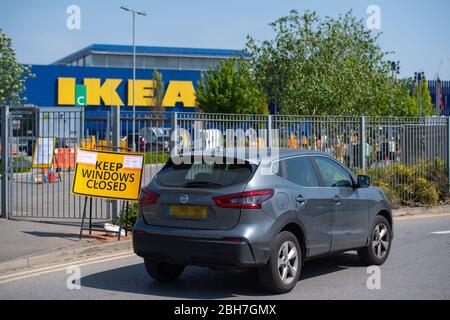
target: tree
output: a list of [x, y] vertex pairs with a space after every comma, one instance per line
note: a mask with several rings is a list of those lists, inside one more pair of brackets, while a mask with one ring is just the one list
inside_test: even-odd
[[396, 82], [392, 88], [393, 92], [393, 114], [397, 116], [413, 117], [417, 117], [419, 113], [417, 101], [410, 95], [410, 91], [412, 83], [412, 79], [404, 79], [404, 80]]
[[154, 110], [156, 113], [159, 120], [158, 121], [158, 127], [163, 126], [164, 110], [163, 104], [164, 92], [164, 86], [162, 74], [156, 70], [154, 70], [153, 73], [153, 79], [155, 83], [154, 90], [154, 101], [155, 103]]
[[247, 60], [239, 58], [233, 58], [227, 60], [221, 61], [217, 67], [209, 70], [208, 72], [202, 73], [198, 86], [196, 98], [199, 107], [202, 111], [212, 113], [262, 114], [269, 114], [266, 99], [261, 89], [258, 87], [255, 75]]
[[[420, 112], [419, 113], [420, 106], [420, 102], [422, 102], [422, 115], [424, 116], [428, 116], [435, 115], [435, 113], [432, 102], [430, 92], [429, 94], [428, 81], [426, 80], [422, 80], [419, 85], [415, 84], [414, 90], [413, 97], [417, 105], [417, 113], [419, 116]], [[420, 90], [420, 94], [419, 96], [419, 92]]]
[[[392, 86], [388, 65], [385, 60], [386, 52], [382, 52], [377, 42], [379, 36], [366, 29], [362, 20], [356, 20], [351, 11], [335, 19], [328, 17], [322, 19], [314, 12], [307, 11], [302, 17], [294, 9], [290, 14], [275, 21], [271, 26], [275, 33], [275, 39], [258, 42], [249, 36], [247, 44], [247, 50], [251, 57], [251, 63], [257, 78], [268, 98], [269, 105], [278, 107], [283, 114], [344, 115], [390, 115], [390, 98]], [[404, 90], [396, 90], [396, 94], [401, 94], [401, 99], [406, 98]]]
[[[413, 95], [410, 95], [410, 90], [414, 87], [414, 83], [412, 79], [404, 79], [404, 80], [396, 82], [393, 89], [394, 91], [394, 110], [393, 114], [397, 116], [418, 117], [419, 115], [419, 98], [417, 89], [418, 87], [416, 83]], [[423, 116], [431, 116], [435, 114], [431, 100], [431, 97], [429, 93], [427, 81], [422, 81], [420, 86], [421, 90], [423, 106]]]
[[12, 45], [12, 40], [0, 30], [0, 105], [17, 105], [25, 102], [25, 98], [21, 97], [25, 89], [24, 83], [27, 79], [33, 76], [29, 67], [24, 66], [16, 62], [15, 52]]

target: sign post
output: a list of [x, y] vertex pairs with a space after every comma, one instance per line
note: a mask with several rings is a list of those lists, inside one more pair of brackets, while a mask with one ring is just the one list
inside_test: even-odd
[[[87, 198], [99, 198], [124, 201], [122, 212], [120, 219], [119, 234], [119, 240], [122, 227], [124, 211], [128, 212], [128, 201], [138, 201], [141, 186], [144, 164], [144, 154], [134, 153], [122, 153], [103, 151], [96, 151], [82, 149], [78, 151], [75, 167], [75, 171], [72, 188], [72, 194], [86, 197], [80, 233], [80, 239], [82, 234], [87, 208]], [[92, 208], [90, 211], [90, 231], [91, 229]]]

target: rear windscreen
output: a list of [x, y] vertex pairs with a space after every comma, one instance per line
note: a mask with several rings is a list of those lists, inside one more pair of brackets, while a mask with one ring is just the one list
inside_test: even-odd
[[256, 165], [251, 164], [247, 162], [240, 164], [216, 164], [202, 163], [184, 164], [176, 165], [170, 160], [161, 171], [157, 175], [156, 180], [160, 185], [170, 187], [218, 187], [235, 185], [248, 182], [251, 178], [256, 169]]

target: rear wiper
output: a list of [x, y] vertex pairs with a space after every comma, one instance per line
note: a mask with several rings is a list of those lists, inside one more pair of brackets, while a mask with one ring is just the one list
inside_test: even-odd
[[222, 184], [208, 181], [190, 181], [184, 186], [187, 187], [204, 187], [213, 186], [220, 187], [224, 186]]

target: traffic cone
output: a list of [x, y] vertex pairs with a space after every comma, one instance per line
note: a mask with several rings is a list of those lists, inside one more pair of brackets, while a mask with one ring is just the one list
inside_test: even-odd
[[49, 170], [48, 174], [47, 175], [47, 179], [48, 183], [57, 183], [57, 180], [56, 175], [53, 170]]

